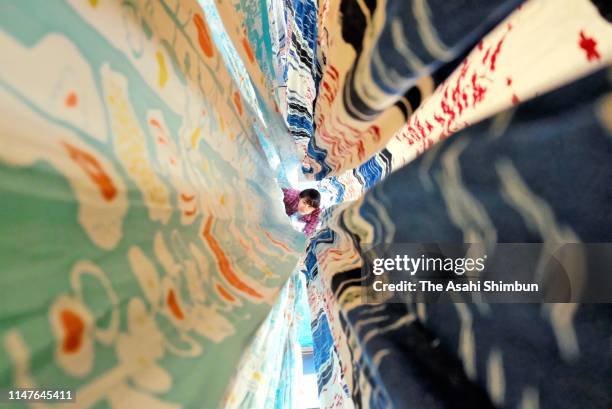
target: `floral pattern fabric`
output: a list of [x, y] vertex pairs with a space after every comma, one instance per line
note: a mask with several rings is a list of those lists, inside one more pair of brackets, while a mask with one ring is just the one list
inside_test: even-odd
[[274, 97], [258, 95], [244, 65], [230, 52], [229, 39], [217, 30], [221, 17], [211, 14], [211, 3], [200, 5], [194, 1], [65, 1], [3, 2], [0, 6], [0, 110], [0, 197], [0, 257], [2, 261], [0, 315], [0, 375], [3, 387], [66, 387], [75, 389], [78, 408], [213, 408], [219, 406], [244, 352], [277, 300], [304, 247], [304, 236], [292, 230], [282, 204], [282, 193], [275, 180], [276, 174], [259, 137], [285, 133], [282, 117], [267, 102]]

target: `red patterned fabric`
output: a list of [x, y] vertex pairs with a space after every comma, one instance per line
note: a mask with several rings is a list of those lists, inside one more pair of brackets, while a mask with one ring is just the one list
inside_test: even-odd
[[[288, 216], [290, 216], [297, 212], [298, 208], [298, 204], [300, 199], [299, 195], [300, 191], [295, 189], [291, 189], [283, 188], [285, 210]], [[311, 213], [303, 216], [298, 219], [306, 223], [303, 231], [306, 236], [311, 236], [314, 232], [319, 222], [319, 216], [322, 209], [318, 208]]]

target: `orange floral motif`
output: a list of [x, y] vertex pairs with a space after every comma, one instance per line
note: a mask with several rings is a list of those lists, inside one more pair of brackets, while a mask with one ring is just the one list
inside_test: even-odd
[[185, 216], [192, 216], [196, 214], [197, 212], [197, 208], [195, 207], [191, 208], [193, 209], [184, 210], [183, 212]]
[[76, 162], [89, 177], [98, 187], [103, 198], [108, 201], [113, 200], [117, 194], [117, 190], [109, 176], [106, 173], [96, 158], [92, 155], [72, 145], [62, 141], [62, 144], [66, 149], [71, 158]]
[[219, 293], [222, 297], [228, 301], [232, 302], [235, 301], [235, 297], [230, 294], [224, 287], [218, 284], [216, 284], [216, 287]]
[[185, 317], [183, 312], [177, 300], [174, 290], [170, 289], [168, 292], [166, 301], [170, 310], [175, 317], [176, 318], [182, 321]]
[[75, 107], [78, 103], [78, 98], [76, 93], [74, 92], [70, 92], [66, 97], [65, 101], [65, 105], [70, 108], [71, 108]]
[[266, 236], [272, 243], [281, 248], [285, 251], [288, 252], [292, 252], [292, 250], [283, 243], [281, 241], [277, 240], [267, 231], [263, 230], [263, 231]]
[[257, 298], [261, 299], [264, 297], [259, 292], [252, 288], [239, 278], [232, 268], [229, 260], [220, 245], [211, 233], [212, 222], [213, 218], [210, 215], [206, 222], [206, 224], [202, 233], [204, 238], [210, 247], [216, 259], [220, 270], [222, 274], [233, 287], [240, 291]]
[[235, 91], [233, 97], [234, 102], [237, 108], [240, 115], [244, 114], [243, 113], [242, 102], [241, 103], [240, 93], [237, 91]]
[[55, 299], [49, 311], [50, 324], [55, 340], [55, 357], [59, 366], [69, 375], [81, 377], [92, 371], [94, 359], [94, 336], [96, 330], [93, 316], [86, 306], [76, 297], [62, 295]]
[[198, 32], [198, 40], [201, 48], [205, 55], [209, 57], [213, 57], [214, 51], [213, 46], [210, 35], [207, 25], [202, 16], [198, 14], [194, 14], [193, 20]]
[[247, 54], [248, 59], [253, 63], [255, 62], [255, 58], [251, 49], [250, 44], [248, 40], [244, 35], [242, 38], [242, 44]]
[[182, 192], [180, 196], [183, 201], [188, 201], [186, 202], [192, 201], [195, 197], [195, 195], [188, 195]]
[[63, 352], [70, 354], [78, 351], [81, 347], [85, 325], [79, 315], [69, 310], [63, 310], [60, 314], [60, 319], [65, 332], [62, 347]]

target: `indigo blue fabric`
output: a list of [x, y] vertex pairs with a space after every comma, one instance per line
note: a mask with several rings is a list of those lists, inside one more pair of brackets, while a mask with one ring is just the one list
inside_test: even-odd
[[[335, 307], [343, 331], [337, 349], [348, 369], [345, 375], [355, 407], [492, 408], [609, 408], [612, 404], [612, 306], [608, 304], [428, 304], [416, 303], [369, 305], [354, 301], [360, 297], [361, 270], [350, 261], [351, 252], [361, 253], [367, 244], [428, 242], [443, 243], [481, 242], [486, 244], [516, 242], [525, 243], [612, 242], [612, 152], [610, 71], [605, 69], [460, 132], [379, 183], [359, 201], [336, 212], [310, 244], [309, 273], [329, 284], [332, 296], [325, 301]], [[347, 263], [327, 260], [341, 248]]]
[[[325, 0], [319, 8], [327, 10], [319, 23], [320, 55], [316, 81], [318, 97], [314, 114], [315, 132], [309, 143], [307, 155], [313, 162], [313, 178], [320, 180], [356, 168], [378, 153], [437, 86], [442, 83], [476, 44], [514, 9], [521, 4], [522, 0], [489, 1], [485, 0], [461, 0], [453, 1], [433, 0], [411, 1], [395, 0], [358, 2], [350, 0]], [[363, 178], [365, 183], [375, 175], [388, 171], [384, 160], [375, 160], [366, 166]]]

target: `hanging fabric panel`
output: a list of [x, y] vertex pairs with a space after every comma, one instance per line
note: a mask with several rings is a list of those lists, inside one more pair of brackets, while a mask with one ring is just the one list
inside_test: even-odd
[[325, 310], [342, 367], [343, 380], [328, 379], [323, 365], [318, 378], [334, 387], [345, 382], [356, 407], [404, 407], [407, 401], [418, 407], [514, 407], [579, 408], [610, 404], [609, 386], [612, 380], [609, 370], [612, 354], [607, 343], [612, 330], [610, 304], [478, 304], [413, 303], [408, 296], [406, 303], [366, 304], [362, 302], [361, 274], [363, 246], [374, 246], [384, 243], [474, 243], [539, 242], [550, 245], [571, 242], [601, 243], [611, 241], [612, 217], [609, 211], [610, 181], [612, 174], [611, 78], [609, 68], [504, 112], [458, 133], [394, 173], [361, 198], [336, 209], [310, 243], [307, 264], [311, 276], [318, 275], [323, 284], [319, 305]]
[[0, 372], [5, 386], [74, 388], [79, 407], [144, 408], [217, 408], [245, 349], [277, 299], [304, 246], [304, 236], [292, 230], [284, 212], [281, 193], [256, 133], [285, 132], [265, 117], [275, 109], [254, 96], [248, 75], [228, 69], [228, 49], [217, 46], [207, 14], [195, 1], [118, 2], [76, 1], [4, 2], [0, 5], [0, 62], [0, 197], [0, 256], [2, 260], [0, 316]]

